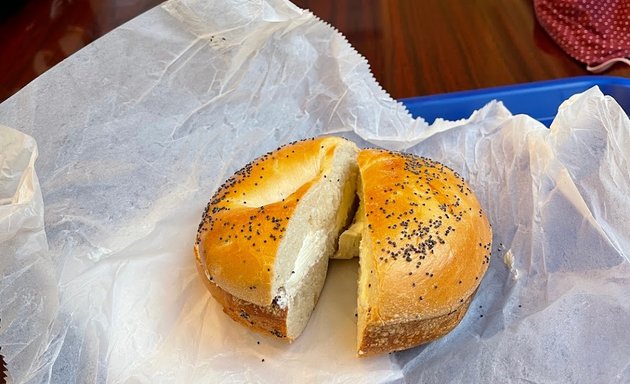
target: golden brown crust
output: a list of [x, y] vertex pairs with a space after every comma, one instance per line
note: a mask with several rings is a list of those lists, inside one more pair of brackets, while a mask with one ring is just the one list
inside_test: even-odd
[[446, 314], [438, 316], [434, 318], [422, 319], [413, 319], [396, 323], [375, 323], [369, 324], [365, 331], [364, 335], [358, 348], [358, 355], [362, 357], [383, 353], [393, 352], [403, 350], [432, 341], [445, 335], [456, 327], [465, 315], [473, 296], [472, 295], [456, 309]]
[[[392, 333], [407, 323], [427, 326], [442, 328], [422, 330], [423, 334], [442, 336], [446, 328], [430, 319], [458, 319], [452, 316], [475, 291], [488, 266], [491, 243], [491, 230], [487, 219], [474, 195], [462, 178], [446, 166], [425, 158], [382, 150], [371, 149], [361, 151], [358, 158], [362, 181], [361, 195], [364, 203], [366, 225], [363, 235], [361, 255], [362, 274], [359, 290], [359, 342], [366, 351], [372, 349], [368, 341], [361, 341], [368, 330], [375, 338], [374, 332]], [[395, 345], [396, 349], [407, 348], [416, 344]], [[410, 338], [409, 342], [430, 340]]]
[[[358, 192], [362, 200], [365, 223], [361, 245], [361, 275], [359, 284], [359, 355], [365, 355], [406, 349], [442, 336], [454, 328], [463, 317], [488, 266], [491, 243], [490, 226], [476, 198], [463, 179], [446, 166], [424, 158], [381, 150], [369, 149], [360, 152], [358, 160], [362, 181]], [[300, 201], [314, 184], [322, 179], [331, 165], [335, 150], [342, 138], [324, 137], [290, 144], [257, 159], [239, 171], [218, 190], [206, 208], [194, 249], [198, 270], [210, 292], [232, 319], [257, 331], [287, 339], [288, 308], [277, 304], [274, 298], [279, 272], [275, 269], [276, 257], [288, 224]]]
[[198, 233], [196, 248], [208, 279], [227, 292], [238, 298], [263, 307], [271, 304], [275, 294], [272, 288], [274, 279], [276, 254], [289, 222], [300, 200], [330, 167], [336, 147], [344, 139], [336, 137], [321, 137], [288, 144], [258, 158], [240, 170], [223, 184], [212, 198], [205, 211]]
[[[287, 328], [286, 324], [287, 314], [287, 308], [282, 309], [275, 302], [268, 306], [259, 306], [237, 298], [222, 289], [212, 282], [205, 278], [203, 278], [204, 283], [216, 301], [223, 307], [223, 311], [235, 321], [244, 325], [255, 331], [268, 335], [272, 335], [279, 338], [287, 338]], [[205, 277], [205, 274], [200, 263], [196, 263], [199, 274]]]

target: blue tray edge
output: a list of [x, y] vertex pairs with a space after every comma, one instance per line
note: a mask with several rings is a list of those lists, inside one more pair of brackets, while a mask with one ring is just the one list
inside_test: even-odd
[[630, 113], [630, 78], [610, 76], [599, 76], [593, 75], [541, 81], [440, 94], [400, 99], [414, 117], [421, 116], [431, 124], [438, 117], [450, 120], [457, 120], [469, 117], [471, 113], [493, 100], [501, 100], [513, 114], [525, 113], [549, 126], [555, 116], [559, 105], [571, 95], [582, 92], [594, 86], [599, 86], [603, 93], [612, 96], [623, 107], [627, 114]]

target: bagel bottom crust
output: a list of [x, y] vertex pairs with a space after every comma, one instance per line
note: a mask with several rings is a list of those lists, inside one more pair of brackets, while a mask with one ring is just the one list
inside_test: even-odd
[[[260, 306], [238, 298], [232, 295], [219, 287], [214, 283], [203, 277], [204, 283], [214, 298], [222, 307], [224, 312], [235, 321], [244, 325], [257, 332], [273, 336], [290, 341], [287, 337], [287, 322], [288, 308], [282, 308], [274, 303], [268, 306]], [[200, 274], [205, 276], [198, 263], [197, 268]]]
[[216, 284], [205, 277], [201, 264], [197, 261], [197, 269], [210, 293], [223, 308], [223, 311], [235, 321], [244, 325], [255, 331], [267, 335], [272, 335], [285, 341], [292, 342], [300, 335], [307, 324], [311, 313], [319, 299], [326, 276], [326, 271], [328, 267], [328, 257], [322, 257], [319, 261], [312, 265], [303, 280], [303, 284], [297, 288], [297, 296], [285, 298], [286, 306], [281, 306], [274, 300], [269, 305], [263, 306], [238, 298], [221, 288]]
[[367, 325], [363, 335], [358, 336], [361, 343], [358, 349], [358, 355], [361, 357], [388, 352], [393, 352], [408, 349], [434, 340], [446, 334], [456, 327], [465, 315], [474, 296], [473, 292], [460, 306], [450, 313], [433, 318], [425, 319], [404, 321], [396, 323], [372, 323]]

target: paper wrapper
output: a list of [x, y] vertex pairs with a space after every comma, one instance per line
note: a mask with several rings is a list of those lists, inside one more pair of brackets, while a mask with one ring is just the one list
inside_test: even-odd
[[[0, 106], [0, 123], [32, 136], [39, 145], [40, 157], [36, 164], [42, 193], [33, 169], [37, 151], [33, 139], [9, 128], [1, 128], [0, 285], [0, 343], [13, 383], [296, 382], [496, 382], [513, 383], [584, 382], [628, 382], [630, 378], [630, 300], [629, 172], [630, 123], [617, 103], [594, 88], [565, 102], [550, 130], [527, 116], [513, 116], [499, 103], [491, 103], [465, 121], [428, 124], [411, 118], [404, 108], [389, 97], [373, 79], [366, 61], [332, 28], [289, 3], [278, 1], [171, 1], [127, 23], [53, 68]], [[192, 246], [203, 208], [220, 183], [251, 159], [291, 140], [331, 133], [347, 136], [362, 145], [377, 145], [431, 157], [452, 167], [467, 178], [489, 216], [495, 233], [490, 268], [467, 315], [453, 332], [438, 341], [400, 353], [360, 359], [355, 357], [356, 261], [333, 261], [321, 299], [303, 335], [291, 345], [249, 331], [227, 318], [204, 287], [195, 270]]]

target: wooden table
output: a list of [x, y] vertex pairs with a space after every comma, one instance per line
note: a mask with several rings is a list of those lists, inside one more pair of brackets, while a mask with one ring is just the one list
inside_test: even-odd
[[[536, 21], [531, 0], [294, 0], [298, 6], [311, 9], [314, 13], [340, 30], [360, 53], [368, 59], [377, 80], [395, 98], [440, 93], [588, 74], [584, 65], [570, 58], [554, 43]], [[10, 0], [3, 3], [1, 10], [5, 15], [0, 23], [0, 101], [6, 99], [32, 80], [74, 52], [126, 21], [160, 3], [160, 0], [117, 1], [113, 0]], [[630, 67], [618, 64], [605, 74], [630, 77]], [[18, 4], [12, 12], [7, 4]]]

